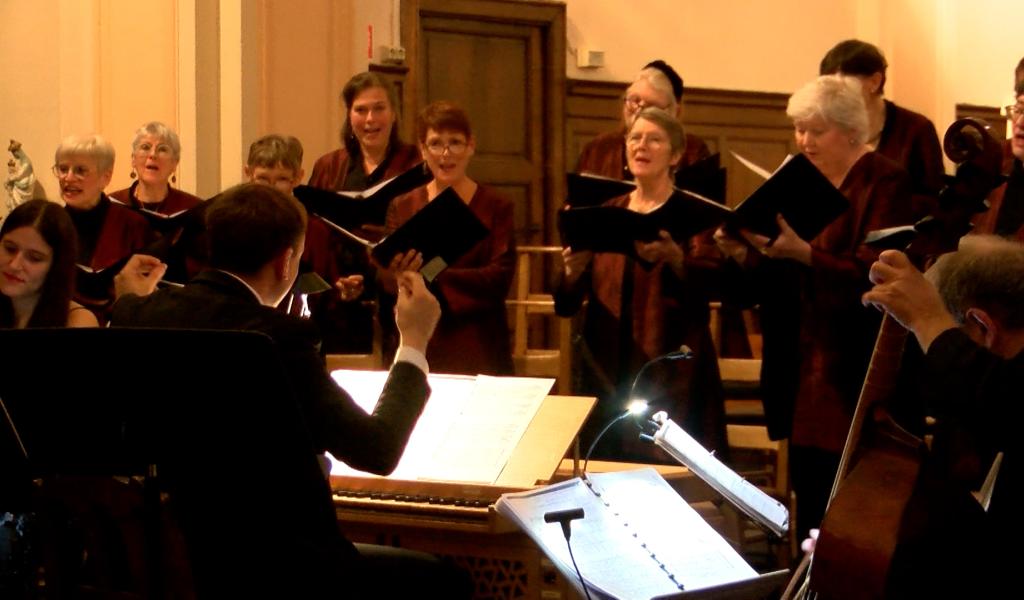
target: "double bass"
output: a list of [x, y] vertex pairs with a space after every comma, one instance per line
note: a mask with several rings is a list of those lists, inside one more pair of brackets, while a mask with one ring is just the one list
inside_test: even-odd
[[[814, 553], [805, 556], [782, 597], [815, 597], [824, 600], [861, 600], [886, 598], [892, 595], [894, 558], [899, 556], [916, 520], [919, 524], [923, 517], [908, 510], [912, 499], [920, 497], [922, 462], [928, 449], [922, 439], [899, 426], [886, 409], [887, 401], [900, 402], [891, 396], [899, 374], [908, 331], [887, 313], [883, 319], [844, 448]], [[868, 241], [884, 248], [903, 248], [920, 266], [942, 253], [954, 250], [959, 239], [970, 231], [971, 216], [986, 209], [985, 198], [1000, 183], [1001, 149], [984, 120], [960, 119], [948, 128], [943, 141], [946, 155], [958, 165], [956, 174], [941, 192], [936, 212], [910, 227], [869, 234]]]

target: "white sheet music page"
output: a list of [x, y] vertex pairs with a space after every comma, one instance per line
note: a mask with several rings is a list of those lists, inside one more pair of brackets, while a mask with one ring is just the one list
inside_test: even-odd
[[559, 523], [544, 523], [544, 513], [551, 511], [582, 507], [585, 517], [571, 523], [571, 544], [580, 572], [590, 588], [607, 597], [629, 599], [648, 598], [756, 577], [756, 573], [652, 468], [632, 471], [589, 475], [598, 497], [579, 478], [527, 492], [504, 494], [496, 505], [498, 512], [509, 517], [535, 540], [568, 580], [582, 593]]
[[744, 512], [780, 536], [784, 536], [789, 526], [789, 513], [785, 506], [742, 477], [716, 458], [689, 434], [669, 418], [654, 436], [655, 443], [691, 470]]
[[[437, 480], [492, 484], [498, 477], [553, 384], [551, 379], [430, 374], [428, 378], [431, 394], [398, 466], [389, 478], [409, 480]], [[372, 411], [387, 379], [387, 372], [336, 370], [331, 375], [356, 401], [368, 413]], [[371, 475], [351, 468], [332, 457], [332, 475]]]
[[476, 378], [471, 401], [464, 403], [458, 416], [450, 421], [445, 435], [431, 456], [430, 467], [421, 474], [421, 479], [429, 479], [485, 483], [493, 483], [498, 477], [554, 383], [553, 379], [506, 377], [493, 377], [481, 375]]

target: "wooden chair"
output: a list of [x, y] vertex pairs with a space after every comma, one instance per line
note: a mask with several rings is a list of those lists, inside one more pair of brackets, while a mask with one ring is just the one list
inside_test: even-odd
[[[559, 265], [561, 246], [523, 246], [517, 248], [516, 274], [513, 289], [514, 297], [506, 302], [512, 316], [512, 353], [516, 374], [522, 376], [556, 378], [556, 391], [560, 394], [571, 394], [571, 371], [572, 367], [571, 344], [572, 319], [557, 317], [554, 312], [554, 301], [551, 293], [534, 293], [533, 272], [543, 273], [544, 257], [556, 257], [555, 262]], [[531, 347], [531, 339], [543, 338], [546, 332], [541, 319], [555, 320], [557, 347]]]
[[[728, 424], [726, 429], [732, 467], [743, 477], [786, 506], [789, 511], [791, 524], [795, 522], [796, 501], [788, 479], [788, 440], [774, 441], [769, 439], [766, 427], [761, 425]], [[756, 553], [759, 547], [773, 554], [779, 567], [787, 567], [796, 556], [797, 548], [796, 530], [791, 526], [787, 538], [779, 541], [730, 506], [724, 511], [728, 524], [728, 538], [733, 541], [742, 553]]]
[[[736, 423], [764, 423], [764, 413], [760, 395], [760, 374], [762, 341], [754, 309], [742, 310], [743, 322], [752, 356], [751, 358], [719, 357], [718, 364], [725, 394], [725, 413], [727, 422]], [[720, 302], [711, 302], [710, 328], [715, 350], [720, 352], [722, 347], [722, 307]]]

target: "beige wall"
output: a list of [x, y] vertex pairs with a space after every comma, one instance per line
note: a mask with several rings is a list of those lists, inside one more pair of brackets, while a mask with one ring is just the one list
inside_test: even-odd
[[[21, 139], [48, 194], [55, 196], [56, 184], [49, 170], [55, 145], [67, 134], [97, 131], [112, 141], [118, 153], [112, 190], [128, 185], [128, 148], [135, 129], [147, 120], [162, 120], [179, 131], [184, 146], [178, 186], [206, 197], [239, 180], [247, 144], [265, 132], [296, 134], [305, 144], [307, 173], [316, 157], [336, 147], [341, 120], [337, 95], [346, 79], [367, 66], [368, 26], [374, 29], [372, 52], [379, 59], [381, 46], [398, 44], [398, 0], [0, 0], [0, 55], [8, 59], [8, 80], [0, 89], [0, 140]], [[891, 59], [888, 96], [933, 118], [942, 130], [957, 102], [999, 106], [1011, 100], [1012, 71], [1024, 50], [1016, 26], [1020, 0], [773, 0], [646, 0], [628, 5], [619, 0], [568, 0], [568, 76], [625, 82], [649, 59], [660, 57], [677, 67], [691, 86], [787, 93], [814, 75], [821, 55], [838, 40], [855, 36], [879, 44]], [[606, 67], [595, 70], [579, 70], [572, 53], [582, 46], [605, 51]]]

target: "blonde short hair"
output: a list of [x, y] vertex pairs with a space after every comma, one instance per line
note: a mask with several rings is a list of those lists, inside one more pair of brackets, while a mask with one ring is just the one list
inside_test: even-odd
[[112, 171], [115, 159], [115, 151], [113, 146], [104, 138], [96, 133], [82, 136], [74, 135], [65, 138], [56, 149], [55, 156], [55, 164], [60, 162], [61, 158], [77, 155], [83, 155], [94, 160], [100, 173]]
[[862, 144], [868, 140], [868, 118], [859, 80], [853, 77], [834, 75], [823, 75], [811, 81], [800, 88], [789, 98], [786, 113], [794, 121], [810, 119], [819, 116], [831, 124], [848, 131], [853, 139]]

